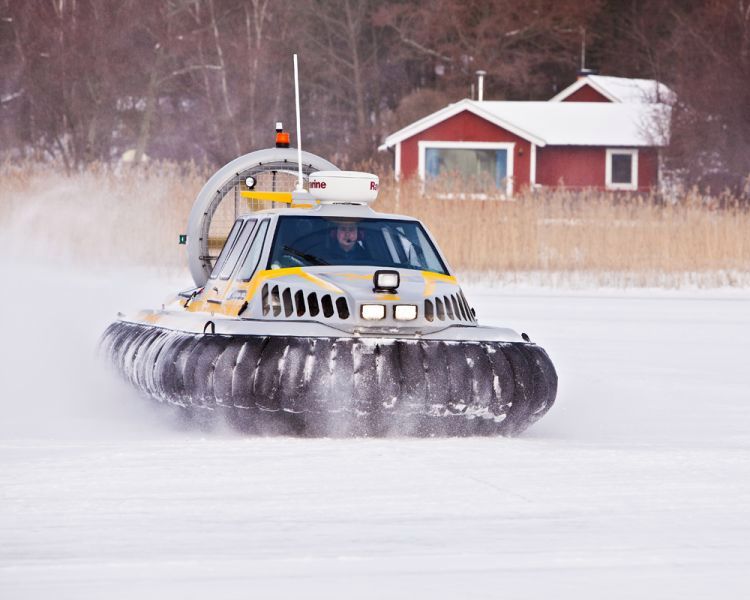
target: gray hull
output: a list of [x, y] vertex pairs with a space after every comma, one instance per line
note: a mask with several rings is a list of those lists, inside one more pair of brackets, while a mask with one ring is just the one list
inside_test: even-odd
[[205, 419], [223, 418], [239, 430], [257, 433], [287, 433], [316, 436], [445, 435], [516, 435], [543, 416], [556, 399], [557, 375], [544, 349], [531, 343], [487, 341], [454, 341], [378, 338], [203, 335], [126, 322], [114, 322], [104, 333], [100, 347], [121, 374], [142, 393], [159, 401], [180, 407], [185, 414]]

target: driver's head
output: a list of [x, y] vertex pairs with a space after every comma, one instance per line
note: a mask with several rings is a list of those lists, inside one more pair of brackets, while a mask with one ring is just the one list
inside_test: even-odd
[[354, 222], [340, 222], [337, 227], [337, 240], [341, 249], [346, 252], [351, 251], [357, 241], [358, 233], [357, 224]]

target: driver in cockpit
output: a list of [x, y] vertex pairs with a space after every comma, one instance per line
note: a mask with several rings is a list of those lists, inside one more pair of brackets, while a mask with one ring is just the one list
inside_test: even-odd
[[356, 262], [369, 259], [370, 255], [359, 236], [358, 224], [354, 221], [339, 221], [336, 227], [336, 242], [334, 245], [334, 255], [339, 259], [351, 260]]

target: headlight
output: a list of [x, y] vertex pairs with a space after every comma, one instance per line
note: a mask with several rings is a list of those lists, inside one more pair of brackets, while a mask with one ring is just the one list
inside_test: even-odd
[[384, 305], [374, 304], [363, 304], [361, 307], [361, 317], [366, 320], [379, 320], [384, 319], [386, 310]]
[[417, 318], [417, 305], [396, 305], [394, 308], [394, 316], [396, 320], [406, 321], [409, 320], [413, 320]]
[[400, 277], [398, 271], [388, 270], [377, 270], [373, 277], [374, 291], [378, 292], [387, 291], [394, 292], [400, 283]]

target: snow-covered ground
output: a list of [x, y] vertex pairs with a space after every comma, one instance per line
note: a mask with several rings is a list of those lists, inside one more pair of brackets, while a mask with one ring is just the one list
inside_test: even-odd
[[0, 268], [2, 329], [0, 352], [0, 598], [645, 598], [747, 598], [750, 577], [750, 291], [556, 291], [540, 288], [472, 286], [466, 292], [484, 323], [511, 325], [545, 346], [558, 367], [560, 382], [558, 402], [544, 419], [518, 439], [453, 439], [311, 440], [239, 437], [227, 432], [203, 433], [179, 430], [117, 382], [92, 357], [98, 335], [118, 309], [157, 304], [184, 279], [138, 271], [89, 273], [31, 266]]

